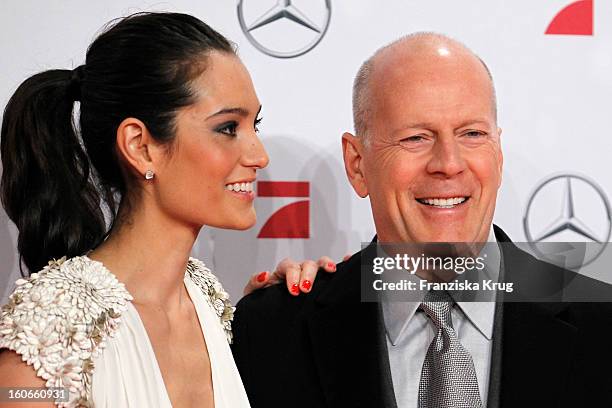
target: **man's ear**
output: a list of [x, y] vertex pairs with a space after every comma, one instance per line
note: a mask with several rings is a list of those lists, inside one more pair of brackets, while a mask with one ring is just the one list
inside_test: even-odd
[[144, 177], [145, 173], [148, 171], [156, 172], [154, 156], [152, 150], [156, 150], [158, 145], [148, 131], [144, 123], [136, 118], [125, 118], [117, 128], [116, 141], [117, 149], [121, 157], [128, 166], [128, 170]]
[[368, 192], [364, 170], [363, 154], [364, 148], [362, 138], [352, 135], [351, 133], [345, 132], [342, 137], [343, 156], [345, 169], [350, 182], [357, 194], [362, 198], [368, 197]]

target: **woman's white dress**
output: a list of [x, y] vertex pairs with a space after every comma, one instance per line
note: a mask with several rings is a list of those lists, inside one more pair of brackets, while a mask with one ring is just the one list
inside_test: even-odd
[[[16, 351], [46, 382], [47, 387], [65, 387], [70, 391], [68, 401], [55, 402], [61, 407], [91, 406], [96, 408], [125, 407], [170, 408], [171, 404], [150, 340], [129, 294], [122, 283], [100, 263], [84, 256], [53, 261], [41, 271], [17, 282], [17, 287], [0, 313], [0, 347]], [[184, 282], [195, 307], [207, 346], [211, 365], [215, 408], [238, 408], [249, 407], [248, 400], [230, 350], [232, 307], [216, 277], [198, 260], [190, 258], [185, 276]]]

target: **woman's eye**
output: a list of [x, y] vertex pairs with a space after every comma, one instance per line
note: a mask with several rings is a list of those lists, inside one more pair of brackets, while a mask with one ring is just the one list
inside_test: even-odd
[[263, 119], [263, 118], [260, 117], [255, 120], [254, 125], [255, 132], [259, 133], [260, 129], [259, 127]]
[[236, 136], [236, 133], [238, 125], [237, 122], [228, 122], [216, 128], [217, 132], [231, 136]]

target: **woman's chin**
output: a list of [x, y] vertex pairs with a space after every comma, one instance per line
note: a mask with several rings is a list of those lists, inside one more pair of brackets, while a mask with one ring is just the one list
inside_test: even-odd
[[238, 225], [231, 229], [239, 230], [244, 231], [242, 230], [247, 230], [251, 228], [255, 225], [255, 222], [249, 222], [247, 223]]
[[234, 230], [241, 230], [239, 231], [247, 230], [253, 227], [256, 223], [256, 218], [253, 214], [253, 217], [249, 217], [239, 218], [235, 219], [230, 222], [222, 223], [215, 225], [208, 225], [216, 228]]

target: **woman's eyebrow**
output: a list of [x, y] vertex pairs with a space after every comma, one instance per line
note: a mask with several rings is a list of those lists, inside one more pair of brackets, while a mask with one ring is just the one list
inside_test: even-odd
[[248, 116], [250, 112], [246, 109], [241, 107], [233, 107], [229, 108], [224, 108], [206, 118], [209, 119], [216, 116], [227, 114], [237, 114], [241, 116]]

